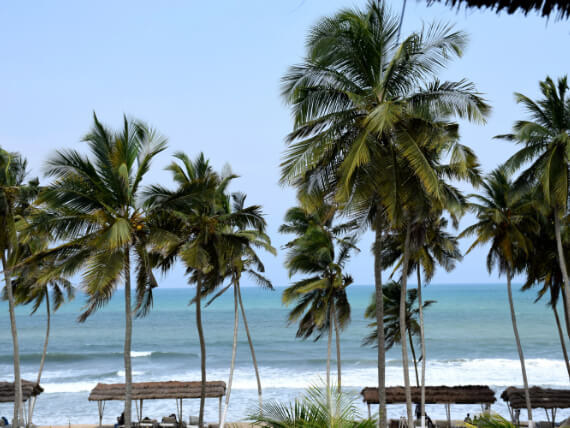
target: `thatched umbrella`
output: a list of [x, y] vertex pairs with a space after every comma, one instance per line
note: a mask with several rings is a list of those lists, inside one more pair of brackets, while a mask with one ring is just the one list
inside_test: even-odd
[[[39, 395], [44, 391], [42, 387], [38, 384], [30, 381], [22, 380], [22, 401], [26, 402], [30, 397]], [[14, 402], [14, 382], [0, 382], [0, 403]]]

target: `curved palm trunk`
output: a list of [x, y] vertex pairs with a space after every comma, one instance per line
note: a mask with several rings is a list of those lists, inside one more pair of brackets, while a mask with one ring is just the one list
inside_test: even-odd
[[12, 287], [11, 278], [8, 272], [8, 266], [5, 253], [2, 251], [2, 265], [4, 273], [5, 284], [9, 305], [9, 313], [13, 346], [14, 383], [15, 390], [14, 397], [14, 403], [13, 426], [18, 428], [23, 420], [22, 389], [21, 384], [20, 369], [19, 346], [15, 314], [15, 306]]
[[199, 337], [201, 357], [200, 359], [201, 363], [201, 387], [200, 400], [199, 419], [198, 426], [203, 428], [204, 412], [206, 389], [206, 349], [204, 336], [201, 315], [201, 299], [202, 283], [201, 278], [199, 278], [196, 291], [196, 323]]
[[[44, 344], [37, 378], [36, 383], [40, 384], [46, 357], [50, 333], [51, 315], [49, 296], [49, 292], [46, 286], [45, 298], [46, 304], [46, 330]], [[36, 402], [36, 397], [30, 397], [30, 400], [28, 412], [28, 425], [32, 425], [33, 414]]]
[[336, 352], [337, 364], [337, 388], [340, 393], [342, 389], [341, 384], [341, 361], [340, 340], [340, 336], [338, 322], [337, 312], [335, 310], [333, 313], [333, 317], [335, 333]]
[[[555, 232], [557, 247], [558, 256], [560, 267], [564, 282], [564, 292], [563, 294], [566, 313], [570, 313], [570, 294], [568, 291], [570, 290], [570, 286], [567, 269], [561, 238], [560, 221], [559, 217], [555, 210], [554, 216], [555, 224]], [[570, 325], [567, 320], [567, 328], [570, 332]]]
[[533, 423], [532, 412], [526, 370], [523, 352], [519, 336], [517, 325], [516, 317], [512, 295], [511, 282], [511, 275], [510, 268], [507, 268], [507, 289], [512, 322], [515, 339], [520, 361], [524, 387], [525, 391], [525, 397], [527, 408], [529, 423], [529, 428], [532, 428]]
[[565, 363], [566, 367], [569, 376], [570, 378], [570, 364], [565, 343], [565, 340], [562, 328], [557, 309], [555, 305], [552, 306], [552, 307], [558, 331]]
[[220, 423], [220, 428], [224, 428], [226, 418], [229, 405], [231, 391], [236, 358], [237, 346], [238, 326], [239, 322], [238, 309], [238, 304], [237, 287], [234, 281], [234, 329], [233, 336], [232, 353], [230, 371], [224, 409]]
[[384, 304], [382, 284], [382, 267], [383, 267], [381, 254], [383, 243], [383, 225], [381, 220], [377, 220], [375, 227], [374, 258], [375, 299], [376, 304], [377, 339], [378, 379], [379, 411], [379, 428], [387, 428], [386, 398], [385, 389], [385, 347], [384, 324]]
[[124, 355], [125, 377], [125, 394], [124, 423], [126, 428], [130, 428], [132, 421], [132, 376], [131, 353], [132, 331], [131, 288], [130, 265], [130, 249], [127, 247], [125, 251], [125, 266], [124, 270], [125, 280], [125, 319], [126, 323], [125, 334]]
[[407, 329], [406, 320], [406, 308], [407, 286], [407, 281], [410, 251], [409, 248], [411, 229], [410, 225], [406, 225], [406, 234], [404, 246], [404, 254], [402, 268], [402, 277], [399, 315], [401, 344], [404, 381], [408, 426], [410, 428], [414, 426], [410, 383], [409, 374], [409, 364], [407, 347], [405, 338]]
[[327, 408], [332, 416], [332, 404], [331, 393], [330, 374], [331, 360], [332, 338], [332, 321], [334, 306], [335, 305], [331, 303], [329, 311], [328, 333], [327, 352], [327, 365], [326, 372], [327, 404]]
[[417, 359], [414, 346], [413, 344], [413, 340], [412, 335], [410, 329], [407, 329], [408, 333], [408, 337], [410, 345], [410, 349], [412, 356], [414, 365], [416, 381], [416, 386], [420, 388], [419, 374], [418, 372]]
[[421, 428], [425, 428], [425, 384], [426, 362], [426, 350], [424, 328], [423, 308], [422, 289], [420, 270], [420, 267], [418, 263], [417, 270], [418, 294], [419, 313], [420, 323], [420, 328], [421, 360], [421, 381], [420, 385], [421, 393], [420, 405], [421, 419]]
[[239, 284], [238, 282], [237, 289], [238, 297], [245, 329], [249, 344], [257, 382], [259, 403], [260, 413], [263, 405], [262, 396], [262, 389], [261, 385], [259, 372], [255, 354], [253, 343], [250, 333], [243, 303]]

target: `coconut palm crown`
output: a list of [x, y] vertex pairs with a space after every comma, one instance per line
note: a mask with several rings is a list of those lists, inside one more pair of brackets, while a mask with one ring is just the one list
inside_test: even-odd
[[[124, 117], [121, 129], [114, 131], [104, 126], [94, 113], [94, 122], [91, 130], [83, 139], [89, 150], [89, 154], [85, 155], [73, 149], [57, 151], [55, 155], [47, 161], [46, 173], [53, 181], [41, 191], [37, 202], [44, 209], [34, 219], [30, 227], [38, 233], [51, 234], [55, 242], [64, 242], [58, 246], [30, 257], [27, 263], [34, 263], [48, 256], [57, 262], [50, 269], [52, 276], [69, 276], [81, 271], [81, 286], [88, 296], [84, 311], [78, 320], [83, 321], [108, 302], [120, 284], [124, 284], [125, 304], [125, 427], [130, 428], [132, 379], [131, 358], [132, 316], [133, 308], [131, 302], [131, 270], [136, 271], [137, 296], [149, 296], [143, 291], [157, 286], [148, 254], [148, 242], [150, 231], [145, 211], [140, 200], [142, 183], [154, 157], [166, 148], [166, 139], [140, 121]], [[139, 301], [137, 306], [141, 314], [145, 314], [153, 300], [149, 299], [143, 302]]]

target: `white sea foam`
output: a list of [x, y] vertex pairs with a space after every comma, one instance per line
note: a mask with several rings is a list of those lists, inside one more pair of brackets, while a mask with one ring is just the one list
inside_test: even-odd
[[[511, 385], [522, 385], [519, 359], [490, 359], [483, 359], [440, 361], [427, 361], [426, 381], [427, 385], [450, 385], [483, 384], [499, 388]], [[311, 369], [275, 368], [261, 366], [260, 371], [263, 388], [280, 388], [297, 389], [322, 384], [326, 374], [324, 369]], [[533, 385], [553, 386], [567, 386], [567, 380], [559, 374], [565, 372], [565, 367], [562, 360], [539, 359], [526, 359], [526, 364], [529, 381]], [[374, 385], [377, 374], [377, 368], [373, 367], [344, 366], [342, 381], [345, 387], [360, 388], [367, 385]], [[246, 366], [236, 368], [233, 382], [234, 388], [243, 390], [256, 389], [257, 385], [253, 368]], [[386, 370], [386, 381], [389, 386], [401, 385], [403, 381], [401, 365], [390, 364]], [[229, 374], [229, 369], [210, 369], [208, 378], [226, 380]], [[179, 375], [185, 379], [199, 379], [200, 375], [199, 370], [194, 370]], [[410, 377], [413, 384], [415, 379], [414, 368], [410, 365]], [[332, 372], [336, 380], [336, 368], [333, 363]], [[165, 377], [157, 380], [169, 380]]]
[[[145, 372], [143, 371], [139, 371], [133, 370], [132, 373], [133, 376], [139, 376], [145, 374]], [[120, 377], [125, 377], [125, 372], [124, 370], [120, 370], [116, 372], [116, 375]]]
[[131, 357], [133, 358], [142, 357], [146, 357], [151, 356], [153, 352], [151, 351], [131, 351]]
[[42, 383], [42, 387], [44, 388], [44, 393], [68, 393], [85, 392], [90, 391], [96, 386], [97, 382], [67, 382], [63, 383]]

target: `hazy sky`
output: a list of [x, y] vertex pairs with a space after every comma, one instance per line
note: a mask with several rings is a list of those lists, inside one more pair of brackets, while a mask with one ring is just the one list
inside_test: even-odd
[[[56, 148], [73, 147], [84, 151], [80, 138], [90, 129], [93, 110], [109, 126], [118, 126], [124, 113], [145, 120], [169, 138], [169, 149], [157, 159], [147, 181], [168, 183], [169, 177], [162, 169], [180, 149], [193, 156], [203, 150], [217, 170], [227, 162], [240, 177], [231, 188], [248, 193], [248, 202], [263, 205], [275, 247], [281, 247], [288, 239], [276, 233], [286, 210], [295, 203], [294, 190], [278, 186], [280, 156], [284, 148], [284, 137], [291, 128], [290, 113], [280, 98], [280, 77], [303, 56], [306, 33], [319, 18], [343, 7], [364, 6], [364, 1], [330, 0], [154, 1], [131, 1], [33, 1], [1, 2], [0, 7], [0, 145], [10, 151], [19, 151], [28, 158], [33, 174], [41, 176], [43, 162]], [[514, 120], [523, 115], [512, 99], [515, 90], [536, 98], [539, 81], [547, 75], [557, 77], [569, 72], [570, 21], [548, 21], [534, 14], [509, 16], [486, 11], [449, 9], [440, 5], [425, 8], [424, 1], [409, 0], [404, 19], [403, 36], [434, 20], [450, 22], [468, 33], [471, 40], [463, 58], [457, 61], [440, 77], [453, 80], [472, 79], [494, 108], [486, 127], [462, 125], [462, 141], [476, 149], [486, 172], [491, 170], [513, 152], [512, 144], [491, 139], [494, 135], [509, 131]], [[438, 272], [433, 283], [497, 282], [497, 277], [485, 272], [485, 248], [469, 254], [453, 273]], [[373, 284], [370, 233], [360, 241], [361, 252], [348, 267], [358, 284]], [[287, 285], [288, 277], [279, 257], [265, 256], [267, 273], [276, 285]], [[185, 285], [180, 269], [161, 280], [166, 287]], [[401, 1], [388, 1], [394, 13], [401, 13]]]

